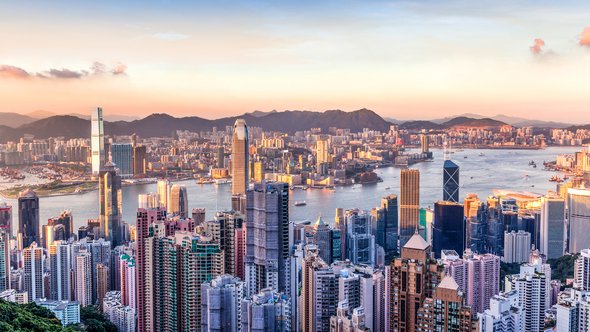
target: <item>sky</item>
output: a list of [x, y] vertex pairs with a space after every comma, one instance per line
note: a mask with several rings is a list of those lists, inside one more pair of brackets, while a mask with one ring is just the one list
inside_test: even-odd
[[474, 1], [468, 0], [446, 1], [201, 1], [58, 1], [0, 1], [0, 112], [26, 113], [41, 110], [57, 113], [89, 113], [93, 107], [102, 106], [105, 113], [140, 117], [155, 113], [216, 118], [254, 111], [339, 109], [347, 111], [368, 107], [383, 116], [402, 120], [439, 118], [468, 113], [492, 116], [497, 114], [574, 123], [590, 123], [590, 1]]

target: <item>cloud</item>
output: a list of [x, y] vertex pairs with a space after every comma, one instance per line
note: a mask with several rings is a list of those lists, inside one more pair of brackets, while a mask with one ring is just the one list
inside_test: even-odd
[[95, 76], [106, 75], [118, 76], [125, 75], [127, 67], [125, 64], [118, 62], [113, 67], [108, 67], [104, 64], [100, 62], [94, 62], [88, 70], [74, 70], [66, 68], [57, 69], [55, 68], [39, 72], [30, 72], [20, 67], [9, 65], [0, 65], [0, 78], [7, 78], [28, 79], [32, 78], [53, 79], [61, 79], [65, 80], [78, 79]]
[[0, 65], [0, 77], [8, 78], [12, 78], [25, 79], [31, 77], [31, 75], [25, 70], [21, 68], [15, 66], [7, 65]]
[[151, 36], [154, 37], [154, 38], [167, 41], [177, 41], [187, 39], [191, 36], [185, 34], [170, 32], [167, 33], [156, 33]]
[[583, 46], [590, 47], [590, 27], [585, 27], [580, 37], [579, 44], [581, 46]]
[[542, 39], [538, 38], [536, 39], [534, 39], [534, 43], [533, 46], [530, 46], [530, 50], [533, 54], [537, 55], [541, 55], [543, 52], [543, 47], [545, 46], [545, 42]]

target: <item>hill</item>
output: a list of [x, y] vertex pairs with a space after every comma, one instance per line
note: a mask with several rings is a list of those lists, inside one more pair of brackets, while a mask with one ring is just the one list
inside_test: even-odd
[[30, 123], [36, 120], [35, 118], [27, 115], [23, 115], [18, 113], [8, 112], [0, 112], [0, 123], [5, 126], [12, 127], [17, 127], [25, 124]]
[[409, 121], [405, 122], [400, 125], [400, 129], [411, 130], [419, 130], [423, 129], [432, 130], [440, 130], [445, 128], [441, 125], [430, 121], [418, 120], [416, 121]]
[[488, 118], [479, 119], [467, 117], [457, 117], [452, 119], [441, 124], [445, 128], [467, 128], [465, 127], [474, 128], [496, 128], [508, 125], [504, 122]]
[[[135, 133], [143, 137], [172, 137], [176, 130], [201, 131], [210, 131], [213, 127], [222, 128], [233, 125], [236, 119], [244, 118], [250, 127], [260, 127], [266, 130], [274, 130], [289, 133], [316, 128], [320, 128], [326, 133], [330, 127], [347, 128], [354, 132], [361, 131], [365, 128], [383, 131], [388, 131], [391, 124], [372, 111], [365, 109], [348, 112], [337, 110], [331, 110], [323, 112], [293, 111], [258, 113], [249, 113], [239, 116], [211, 120], [193, 116], [177, 118], [166, 114], [153, 114], [142, 119], [130, 121], [117, 121], [111, 122], [105, 121], [105, 135], [128, 135]], [[17, 140], [25, 134], [34, 134], [36, 138], [45, 138], [62, 136], [66, 138], [90, 137], [90, 120], [68, 115], [56, 115], [13, 128], [0, 125], [0, 141]]]

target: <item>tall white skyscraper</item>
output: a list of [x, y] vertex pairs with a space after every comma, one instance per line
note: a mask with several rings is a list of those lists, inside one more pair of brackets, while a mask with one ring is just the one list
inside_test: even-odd
[[98, 107], [98, 108], [92, 111], [91, 120], [91, 148], [92, 170], [93, 175], [98, 175], [101, 167], [105, 164], [106, 160], [104, 144], [104, 132], [103, 121], [102, 108]]
[[28, 294], [28, 300], [31, 302], [39, 298], [45, 297], [45, 289], [43, 279], [43, 274], [45, 269], [43, 248], [37, 246], [37, 245], [34, 241], [30, 246], [23, 250], [24, 260], [24, 289]]
[[590, 249], [584, 249], [580, 251], [580, 255], [577, 259], [575, 263], [574, 272], [574, 287], [575, 287], [584, 291], [590, 291]]
[[72, 254], [73, 254], [71, 245], [65, 241], [54, 241], [49, 247], [50, 279], [51, 283], [49, 298], [52, 300], [62, 301], [63, 300], [73, 300], [72, 291], [74, 288], [72, 277]]
[[531, 234], [527, 232], [521, 231], [515, 232], [504, 232], [504, 262], [509, 263], [522, 263], [528, 261], [531, 245]]
[[76, 257], [76, 299], [80, 304], [82, 306], [87, 306], [92, 304], [92, 280], [91, 257], [90, 253], [85, 251], [80, 251]]
[[10, 282], [11, 280], [11, 276], [10, 261], [11, 257], [10, 252], [10, 233], [4, 232], [0, 232], [0, 292], [4, 291], [11, 288]]

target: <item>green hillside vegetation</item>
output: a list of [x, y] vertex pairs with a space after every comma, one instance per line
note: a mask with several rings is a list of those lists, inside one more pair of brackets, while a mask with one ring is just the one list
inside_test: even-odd
[[81, 324], [64, 327], [51, 311], [33, 303], [22, 305], [2, 300], [0, 300], [0, 331], [39, 332], [75, 332], [79, 331], [92, 332], [117, 332], [116, 326], [112, 323], [94, 306], [84, 307], [80, 309]]

